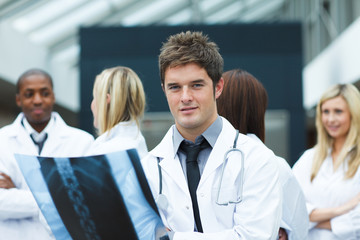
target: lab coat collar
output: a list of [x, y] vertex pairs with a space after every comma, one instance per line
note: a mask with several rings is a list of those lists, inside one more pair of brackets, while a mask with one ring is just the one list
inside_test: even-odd
[[[67, 130], [63, 127], [67, 126], [63, 119], [61, 117], [57, 112], [52, 112], [52, 116], [51, 116], [54, 120], [54, 125], [56, 125], [56, 127], [54, 126], [51, 127], [54, 128], [62, 128], [62, 131], [56, 130], [58, 131], [51, 131], [53, 132], [51, 133], [56, 132], [57, 135], [60, 136], [68, 136], [68, 134]], [[19, 126], [22, 124], [21, 122], [24, 117], [25, 117], [23, 113], [21, 111], [13, 123], [12, 125], [14, 126], [14, 130], [9, 133], [9, 136], [14, 137], [18, 136], [18, 135], [23, 133], [23, 131], [26, 131], [24, 127], [21, 128], [17, 126]]]
[[130, 136], [134, 136], [134, 133], [138, 134], [136, 136], [140, 134], [140, 130], [138, 126], [135, 121], [126, 121], [124, 122], [120, 122], [113, 127], [113, 128], [109, 130], [97, 137], [95, 141], [96, 145], [104, 143], [118, 136], [123, 136], [125, 137]]
[[[51, 131], [49, 129], [48, 137], [45, 144], [42, 152], [41, 153], [42, 156], [45, 156], [49, 154], [59, 147], [64, 138], [67, 138], [71, 136], [71, 133], [69, 128], [59, 114], [53, 111], [52, 116], [54, 119], [54, 126], [52, 126]], [[11, 130], [9, 132], [9, 137], [16, 138], [19, 143], [23, 146], [33, 146], [33, 154], [37, 156], [37, 150], [25, 128], [21, 125], [21, 121], [25, 114], [20, 113], [11, 126]]]
[[151, 152], [155, 157], [159, 157], [161, 159], [167, 158], [169, 157], [174, 158], [176, 157], [176, 153], [174, 152], [173, 143], [173, 136], [174, 128], [177, 126], [173, 125], [172, 125], [167, 132], [164, 137], [161, 141]]
[[[187, 183], [178, 158], [174, 152], [173, 143], [173, 129], [175, 126], [174, 124], [168, 131], [163, 139], [158, 146], [154, 148], [150, 153], [155, 157], [160, 158], [160, 165], [164, 171], [168, 173], [178, 185], [182, 188], [185, 193], [188, 193]], [[202, 187], [201, 186], [207, 179], [218, 167], [222, 165], [225, 152], [233, 146], [234, 140], [236, 135], [236, 131], [230, 123], [224, 118], [222, 118], [223, 124], [222, 130], [217, 140], [213, 149], [205, 166], [204, 171], [201, 177], [198, 188]], [[238, 142], [237, 140], [238, 146], [242, 144], [248, 140], [249, 138], [239, 133]]]

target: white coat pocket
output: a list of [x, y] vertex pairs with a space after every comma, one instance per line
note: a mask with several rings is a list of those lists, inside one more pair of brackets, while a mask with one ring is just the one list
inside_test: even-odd
[[237, 190], [234, 186], [228, 187], [223, 186], [220, 190], [220, 194], [219, 192], [219, 188], [212, 188], [213, 209], [219, 222], [222, 223], [224, 228], [232, 228], [233, 224], [233, 215], [235, 210], [236, 204], [229, 204], [225, 205], [224, 203], [234, 202], [238, 197]]

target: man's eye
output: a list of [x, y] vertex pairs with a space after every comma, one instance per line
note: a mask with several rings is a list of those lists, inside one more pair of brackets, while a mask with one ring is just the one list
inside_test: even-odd
[[43, 97], [47, 97], [51, 94], [50, 93], [49, 91], [46, 91], [42, 92], [42, 94]]
[[169, 86], [168, 89], [171, 90], [175, 90], [179, 88], [178, 86]]
[[201, 87], [204, 85], [202, 84], [194, 84], [193, 86], [196, 88]]
[[24, 97], [29, 98], [33, 96], [33, 93], [31, 92], [25, 92], [24, 95]]

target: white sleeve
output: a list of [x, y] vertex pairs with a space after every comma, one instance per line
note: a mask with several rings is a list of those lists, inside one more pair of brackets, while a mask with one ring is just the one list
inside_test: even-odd
[[19, 189], [18, 186], [24, 185], [26, 183], [19, 183], [16, 179], [23, 179], [21, 175], [19, 176], [14, 176], [13, 171], [10, 171], [6, 168], [4, 166], [0, 158], [0, 172], [3, 172], [10, 176], [14, 183], [17, 188], [6, 189], [0, 188], [0, 220], [11, 219], [17, 219], [38, 216], [39, 210], [36, 202], [31, 192], [26, 188]]
[[[301, 188], [304, 194], [306, 202], [306, 206], [308, 215], [317, 207], [311, 203], [308, 198], [309, 198], [308, 193], [310, 187], [311, 181], [310, 183], [310, 178], [314, 149], [311, 149], [306, 151], [305, 152], [294, 165], [292, 169], [293, 172], [295, 177]], [[311, 229], [315, 227], [318, 223], [316, 222], [309, 222], [309, 229]]]
[[355, 209], [347, 213], [331, 219], [330, 221], [331, 223], [332, 232], [340, 239], [360, 239], [360, 206], [358, 205]]
[[282, 222], [281, 226], [287, 231], [289, 240], [303, 240], [307, 239], [308, 230], [309, 226], [309, 216], [307, 211], [305, 198], [300, 186], [296, 179], [292, 173], [290, 168], [288, 165], [287, 169], [283, 168], [283, 172], [287, 173], [288, 177], [283, 183], [283, 207]]
[[32, 195], [30, 191], [13, 188], [14, 189], [0, 189], [0, 220], [13, 219], [18, 219], [38, 216], [39, 210], [35, 200]]

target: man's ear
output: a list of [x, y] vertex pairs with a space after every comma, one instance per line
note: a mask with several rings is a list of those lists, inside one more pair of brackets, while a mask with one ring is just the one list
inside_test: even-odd
[[16, 94], [15, 99], [17, 106], [21, 108], [21, 104], [20, 95], [18, 94]]
[[224, 85], [224, 80], [225, 79], [221, 78], [220, 79], [216, 85], [215, 88], [215, 99], [216, 99], [221, 95]]
[[161, 86], [164, 93], [165, 95], [165, 90], [164, 85], [162, 82]]

